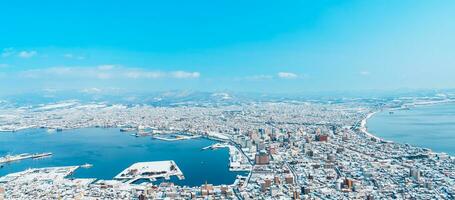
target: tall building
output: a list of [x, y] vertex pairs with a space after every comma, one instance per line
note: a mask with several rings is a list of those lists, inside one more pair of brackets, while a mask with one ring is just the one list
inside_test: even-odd
[[256, 154], [255, 159], [255, 163], [258, 165], [265, 165], [269, 164], [269, 155], [266, 153], [262, 151], [260, 153]]
[[348, 132], [344, 132], [342, 137], [342, 141], [345, 142], [349, 140], [349, 137], [347, 133]]
[[0, 188], [0, 200], [4, 200], [5, 198], [5, 189], [1, 187]]
[[296, 190], [297, 191], [293, 191], [293, 199], [296, 200], [300, 199], [300, 192]]
[[418, 179], [420, 178], [420, 170], [416, 168], [411, 168], [410, 171], [409, 176], [413, 178]]
[[279, 176], [275, 176], [274, 178], [274, 182], [276, 185], [280, 185], [280, 177]]
[[294, 182], [293, 176], [289, 174], [285, 177], [285, 180], [286, 184], [293, 184]]
[[343, 191], [348, 192], [353, 191], [354, 184], [354, 180], [346, 178], [341, 182], [338, 182], [339, 185], [340, 183], [339, 189], [341, 189]]

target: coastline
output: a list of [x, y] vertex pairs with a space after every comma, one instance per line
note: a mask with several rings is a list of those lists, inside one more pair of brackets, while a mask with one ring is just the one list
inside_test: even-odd
[[[403, 103], [402, 108], [406, 106], [412, 106], [416, 107], [421, 106], [428, 106], [440, 104], [455, 103], [455, 100], [453, 99], [445, 99], [447, 100], [435, 101], [423, 101], [410, 103], [404, 104]], [[399, 107], [398, 109], [400, 109]]]
[[[380, 138], [369, 132], [368, 133], [367, 125], [366, 127], [368, 119], [372, 117], [374, 115], [382, 111], [374, 111], [369, 113], [368, 113], [366, 117], [361, 121], [360, 127], [360, 131], [366, 135], [367, 137], [375, 139], [379, 141], [384, 141], [384, 139]], [[388, 143], [390, 141], [386, 141]]]
[[[396, 142], [393, 140], [386, 140], [375, 135], [369, 132], [367, 126], [368, 120], [376, 114], [381, 112], [390, 111], [400, 110], [401, 109], [406, 108], [406, 106], [412, 106], [413, 108], [429, 106], [432, 106], [444, 104], [451, 104], [455, 103], [455, 100], [445, 100], [443, 101], [434, 101], [420, 102], [404, 104], [401, 107], [397, 108], [392, 108], [382, 109], [374, 111], [369, 112], [365, 118], [361, 120], [360, 128], [359, 128], [362, 133], [363, 133], [369, 138], [375, 139], [381, 142], [394, 143]], [[421, 148], [427, 148], [417, 145], [412, 145]], [[446, 153], [444, 152], [437, 152], [440, 153]], [[433, 149], [430, 150], [433, 151]], [[401, 143], [403, 142], [398, 142]]]

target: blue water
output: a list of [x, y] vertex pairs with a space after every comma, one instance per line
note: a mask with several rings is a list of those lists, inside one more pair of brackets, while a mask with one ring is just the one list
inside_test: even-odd
[[415, 107], [408, 110], [398, 110], [391, 114], [387, 111], [375, 114], [373, 117], [368, 120], [367, 125], [369, 132], [387, 140], [391, 140], [397, 142], [410, 144], [426, 148], [429, 148], [436, 152], [445, 152], [455, 156], [455, 104], [453, 103], [447, 104], [439, 104]]
[[52, 152], [52, 157], [35, 160], [24, 160], [8, 164], [0, 169], [0, 176], [10, 173], [24, 170], [28, 168], [59, 166], [81, 165], [87, 163], [94, 164], [92, 168], [87, 169], [79, 168], [72, 177], [84, 178], [110, 179], [135, 162], [167, 160], [174, 160], [184, 174], [185, 180], [180, 181], [173, 178], [173, 182], [179, 185], [199, 186], [207, 182], [217, 185], [222, 184], [232, 184], [239, 173], [230, 172], [228, 168], [229, 160], [228, 149], [208, 150], [202, 151], [201, 148], [211, 145], [214, 141], [201, 138], [197, 139], [174, 141], [169, 142], [153, 139], [149, 137], [134, 137], [115, 129], [89, 128], [85, 129], [77, 129], [54, 133], [48, 133], [42, 129], [33, 129], [12, 133], [0, 133], [0, 156], [8, 154]]

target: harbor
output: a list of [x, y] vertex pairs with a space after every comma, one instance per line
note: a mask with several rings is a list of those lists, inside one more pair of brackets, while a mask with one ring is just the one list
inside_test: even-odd
[[[121, 172], [135, 163], [141, 162], [173, 160], [184, 174], [184, 179], [180, 180], [177, 176], [171, 176], [171, 180], [175, 180], [176, 185], [197, 186], [207, 182], [213, 184], [233, 184], [239, 172], [229, 170], [230, 157], [229, 150], [224, 148], [214, 151], [200, 151], [205, 147], [216, 143], [216, 141], [202, 137], [184, 140], [168, 141], [153, 138], [149, 136], [141, 137], [131, 137], [127, 132], [120, 132], [118, 128], [85, 128], [83, 129], [73, 129], [49, 134], [46, 129], [30, 129], [12, 133], [0, 133], [0, 139], [5, 142], [0, 148], [0, 154], [5, 155], [9, 152], [13, 152], [18, 148], [25, 152], [38, 152], [42, 151], [53, 152], [52, 157], [45, 159], [27, 159], [5, 165], [0, 171], [0, 176], [32, 168], [67, 166], [80, 166], [71, 177], [76, 178], [94, 178], [100, 180], [111, 180]], [[207, 172], [207, 168], [214, 170]], [[29, 145], [31, 143], [37, 145]]]
[[252, 167], [248, 159], [236, 146], [226, 143], [215, 143], [215, 144], [202, 148], [202, 150], [217, 150], [223, 148], [228, 148], [229, 150], [229, 170], [232, 171], [251, 171]]

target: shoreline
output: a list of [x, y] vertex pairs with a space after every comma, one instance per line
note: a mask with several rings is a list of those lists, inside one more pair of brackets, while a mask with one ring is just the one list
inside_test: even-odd
[[[369, 132], [367, 126], [368, 120], [376, 114], [381, 112], [401, 110], [402, 109], [407, 107], [405, 106], [413, 106], [413, 108], [429, 106], [441, 105], [455, 103], [455, 100], [449, 100], [445, 101], [431, 101], [420, 103], [403, 104], [401, 107], [397, 108], [392, 108], [382, 109], [374, 111], [369, 112], [366, 117], [362, 119], [360, 126], [360, 131], [365, 134], [368, 138], [372, 138], [377, 140], [381, 142], [392, 143], [398, 143], [403, 144], [403, 142], [397, 142], [393, 140], [386, 140], [373, 134]], [[428, 148], [417, 145], [411, 144], [413, 146], [420, 148], [430, 149], [434, 153], [433, 149]], [[434, 152], [437, 153], [447, 153], [445, 152]]]
[[368, 113], [366, 117], [363, 119], [362, 120], [360, 126], [360, 131], [366, 135], [367, 137], [375, 139], [379, 141], [389, 142], [391, 141], [387, 141], [369, 132], [368, 133], [367, 123], [368, 119], [369, 119], [374, 115], [382, 111], [374, 111], [369, 113]]
[[416, 102], [404, 104], [400, 107], [396, 108], [389, 108], [373, 111], [368, 113], [366, 117], [362, 119], [360, 126], [360, 130], [366, 135], [371, 138], [377, 139], [377, 140], [385, 142], [392, 142], [394, 141], [389, 141], [381, 138], [369, 132], [368, 131], [367, 125], [367, 121], [376, 114], [381, 112], [388, 111], [392, 111], [401, 110], [405, 108], [407, 107], [405, 106], [413, 106], [415, 109], [416, 107], [431, 106], [445, 104], [455, 103], [455, 100], [446, 100], [442, 101], [436, 101]]
[[403, 103], [402, 107], [393, 110], [395, 110], [400, 109], [406, 106], [412, 106], [416, 107], [425, 106], [429, 106], [441, 104], [446, 104], [455, 103], [455, 100], [451, 99], [445, 99], [447, 100], [435, 101], [426, 101], [416, 102], [404, 104]]

